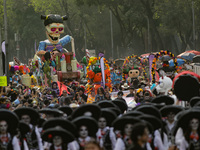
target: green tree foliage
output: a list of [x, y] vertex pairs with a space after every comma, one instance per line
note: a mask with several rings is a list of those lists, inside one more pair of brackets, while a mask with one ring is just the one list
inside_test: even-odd
[[[133, 53], [135, 54], [139, 54], [166, 49], [178, 54], [188, 49], [199, 49], [200, 38], [200, 0], [50, 0], [19, 0], [15, 1], [11, 0], [7, 0], [8, 23], [9, 27], [9, 48], [13, 51], [12, 55], [16, 55], [16, 43], [14, 40], [14, 33], [19, 32], [21, 41], [20, 42], [20, 59], [26, 61], [34, 55], [34, 43], [36, 40], [38, 46], [39, 41], [46, 39], [45, 33], [45, 29], [43, 22], [40, 18], [40, 14], [54, 14], [67, 15], [68, 19], [65, 23], [65, 34], [68, 34], [74, 37], [77, 55], [79, 61], [85, 54], [85, 48], [92, 49], [105, 52], [107, 57], [111, 56], [111, 39], [110, 16], [110, 11], [112, 12], [113, 20], [114, 57], [122, 56], [126, 56]], [[194, 2], [195, 22], [195, 42], [193, 38], [192, 7], [192, 1]], [[3, 29], [3, 0], [0, 0], [0, 25]], [[71, 50], [70, 43], [65, 47], [69, 50]], [[148, 21], [149, 23], [149, 35], [148, 32]]]

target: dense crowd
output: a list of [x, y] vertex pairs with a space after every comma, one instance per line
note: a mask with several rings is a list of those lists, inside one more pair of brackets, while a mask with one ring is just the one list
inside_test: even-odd
[[[21, 149], [30, 150], [42, 149], [49, 150], [60, 150], [64, 149], [71, 150], [104, 150], [123, 150], [127, 149], [132, 150], [198, 150], [200, 149], [199, 136], [199, 124], [200, 116], [199, 105], [200, 97], [195, 97], [190, 100], [190, 103], [185, 103], [183, 108], [183, 102], [178, 100], [174, 94], [172, 89], [167, 91], [167, 94], [158, 92], [146, 79], [140, 79], [138, 84], [130, 84], [114, 78], [120, 78], [120, 73], [111, 72], [114, 84], [112, 91], [117, 92], [117, 97], [113, 99], [111, 91], [108, 87], [100, 87], [96, 94], [93, 90], [89, 93], [86, 92], [84, 81], [77, 82], [69, 79], [64, 82], [67, 89], [62, 91], [58, 88], [57, 82], [53, 82], [51, 87], [26, 86], [21, 83], [20, 74], [14, 74], [8, 87], [1, 87], [0, 108], [0, 147], [2, 150], [7, 149], [13, 149], [17, 150]], [[131, 97], [136, 101], [135, 107], [130, 107], [125, 100]], [[123, 93], [127, 93], [126, 97]], [[16, 75], [19, 77], [15, 79]]]

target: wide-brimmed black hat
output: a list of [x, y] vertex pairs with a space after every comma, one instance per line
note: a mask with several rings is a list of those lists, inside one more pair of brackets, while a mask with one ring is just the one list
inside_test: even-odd
[[130, 111], [122, 115], [124, 116], [128, 116], [137, 117], [142, 115], [145, 114], [139, 111]]
[[157, 103], [158, 104], [165, 103], [166, 105], [170, 105], [174, 104], [174, 99], [171, 97], [167, 95], [162, 95], [155, 97], [152, 101], [152, 103]]
[[190, 119], [191, 120], [194, 118], [199, 120], [200, 122], [200, 110], [198, 109], [190, 109], [185, 111], [181, 114], [180, 115], [177, 121], [177, 127], [181, 127], [182, 128], [184, 132], [188, 130], [189, 128]]
[[43, 124], [43, 129], [44, 131], [50, 128], [56, 128], [54, 127], [59, 126], [68, 131], [72, 133], [73, 135], [76, 131], [76, 128], [74, 124], [71, 122], [67, 120], [65, 120], [61, 118], [53, 118], [55, 119], [51, 119], [47, 121]]
[[179, 99], [183, 101], [190, 101], [190, 99], [196, 96], [199, 96], [199, 82], [197, 78], [191, 75], [187, 74], [188, 75], [182, 75], [175, 77], [174, 82], [174, 90], [175, 94], [177, 97]]
[[167, 105], [163, 104], [160, 104], [152, 103], [153, 107], [154, 106], [159, 110], [165, 106]]
[[117, 105], [118, 106], [122, 113], [124, 113], [124, 111], [127, 111], [128, 107], [127, 103], [123, 100], [117, 99], [112, 101], [115, 105]]
[[102, 108], [106, 108], [117, 107], [114, 103], [113, 104], [111, 100], [103, 100], [101, 101], [100, 101], [96, 104]]
[[159, 111], [155, 106], [151, 105], [139, 105], [138, 107], [133, 110], [135, 111], [139, 111], [144, 113], [145, 114], [151, 115], [157, 117], [159, 120], [161, 117], [161, 115]]
[[121, 110], [117, 107], [116, 108], [112, 107], [108, 109], [110, 109], [110, 110], [114, 111], [117, 116], [119, 116], [121, 114]]
[[68, 115], [66, 116], [70, 116], [71, 115], [73, 111], [71, 107], [67, 106], [61, 106], [63, 107], [59, 107], [58, 109], [66, 114]]
[[194, 96], [196, 97], [191, 98], [190, 103], [191, 108], [192, 107], [198, 102], [200, 102], [200, 97], [198, 96]]
[[156, 117], [151, 115], [145, 114], [141, 116], [139, 116], [139, 118], [144, 120], [150, 123], [152, 126], [154, 130], [154, 131], [162, 127], [162, 121]]
[[74, 139], [74, 137], [71, 133], [60, 127], [57, 127], [48, 129], [44, 132], [43, 131], [42, 137], [43, 141], [45, 141], [51, 143], [53, 142], [53, 137], [58, 136], [60, 136], [62, 139], [63, 143], [67, 144], [68, 143], [72, 142]]
[[[76, 118], [71, 122], [75, 124], [77, 129], [77, 134], [81, 126], [86, 126], [88, 130], [88, 135], [94, 137], [96, 136], [96, 132], [98, 131], [98, 124], [96, 120], [94, 118], [86, 116], [83, 116], [79, 117]], [[78, 138], [78, 135], [77, 136]]]
[[86, 104], [82, 105], [75, 110], [71, 115], [72, 119], [76, 118], [80, 116], [84, 116], [85, 114], [85, 113], [89, 112], [93, 115], [90, 117], [92, 117], [97, 120], [98, 120], [101, 114], [101, 111], [99, 106], [95, 104]]
[[37, 124], [40, 117], [38, 112], [34, 109], [32, 108], [23, 107], [19, 108], [13, 111], [16, 113], [20, 120], [22, 119], [20, 118], [24, 115], [26, 115], [30, 116], [31, 120], [30, 122], [32, 125], [36, 125]]
[[57, 109], [43, 108], [45, 109], [40, 110], [39, 113], [49, 114], [53, 114], [55, 118], [56, 117], [61, 117], [63, 114], [63, 112]]
[[101, 109], [101, 116], [99, 117], [102, 117], [106, 119], [107, 125], [108, 126], [110, 127], [111, 126], [113, 121], [117, 118], [117, 115], [111, 110], [107, 108], [103, 108], [105, 109]]
[[112, 126], [114, 127], [114, 130], [121, 130], [119, 131], [124, 132], [124, 128], [126, 124], [133, 124], [134, 125], [136, 123], [141, 122], [141, 120], [135, 117], [127, 116], [122, 117], [118, 118], [114, 121]]
[[16, 128], [17, 130], [19, 120], [17, 115], [9, 110], [4, 109], [0, 109], [0, 121], [6, 121], [8, 125], [8, 130], [7, 130], [9, 133], [14, 134], [16, 133]]
[[43, 124], [46, 120], [42, 118], [39, 118], [38, 125], [39, 128], [42, 127]]
[[30, 133], [30, 129], [31, 130], [29, 125], [21, 121], [20, 120], [18, 127], [18, 128], [20, 132], [22, 137], [26, 136], [24, 135], [27, 134], [29, 131]]
[[170, 112], [173, 112], [175, 115], [184, 110], [184, 108], [180, 106], [173, 105], [169, 106], [171, 105], [167, 106], [166, 106], [160, 109], [160, 110], [162, 117], [166, 117]]

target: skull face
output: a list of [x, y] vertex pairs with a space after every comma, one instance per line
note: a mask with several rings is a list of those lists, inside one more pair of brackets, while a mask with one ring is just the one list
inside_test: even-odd
[[46, 33], [49, 41], [53, 44], [57, 44], [59, 42], [60, 34], [64, 33], [64, 25], [61, 23], [53, 23], [46, 26]]
[[193, 131], [196, 131], [198, 129], [199, 125], [199, 120], [194, 118], [190, 121], [190, 126]]

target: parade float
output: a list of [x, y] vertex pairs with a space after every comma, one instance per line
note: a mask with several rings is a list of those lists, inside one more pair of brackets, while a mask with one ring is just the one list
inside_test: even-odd
[[[75, 51], [74, 40], [71, 36], [67, 35], [63, 36], [65, 37], [60, 38], [60, 35], [64, 33], [64, 26], [63, 21], [67, 20], [67, 17], [53, 14], [49, 14], [51, 15], [41, 15], [41, 19], [44, 20], [44, 24], [46, 29], [46, 33], [47, 39], [43, 41], [40, 41], [39, 45], [38, 50], [32, 61], [33, 74], [37, 77], [38, 84], [41, 85], [50, 86], [52, 81], [58, 81], [62, 82], [66, 80], [66, 79], [70, 79], [78, 81], [80, 79], [81, 73], [77, 68], [79, 65], [76, 59], [75, 55]], [[67, 43], [71, 42], [72, 52], [68, 52], [64, 47]]]
[[146, 78], [147, 76], [146, 77], [147, 73], [146, 75], [145, 65], [142, 62], [142, 61], [141, 57], [138, 57], [137, 55], [131, 54], [133, 55], [129, 56], [125, 59], [122, 67], [123, 71], [123, 77], [122, 75], [123, 81], [127, 81], [130, 84], [135, 84], [133, 83], [135, 79], [137, 80], [140, 78], [138, 77]]
[[[172, 80], [174, 76], [174, 75], [178, 70], [177, 59], [176, 59], [174, 54], [166, 50], [161, 50], [161, 51], [154, 55], [153, 56], [152, 58], [149, 58], [149, 61], [152, 63], [149, 63], [151, 68], [151, 73], [152, 83], [155, 83], [156, 81], [156, 71], [158, 72], [157, 77], [158, 75], [158, 78], [163, 76], [167, 76], [171, 78]], [[168, 59], [165, 60], [163, 59], [162, 60], [158, 58], [164, 57], [162, 58], [167, 57], [165, 56], [171, 57], [174, 63], [174, 67], [170, 66], [169, 65]]]
[[105, 86], [109, 87], [110, 91], [112, 86], [111, 85], [110, 72], [110, 68], [108, 62], [104, 57], [104, 54], [100, 53], [99, 56], [100, 57], [90, 57], [88, 65], [86, 69], [87, 70], [87, 74], [86, 78], [88, 78], [87, 87], [87, 92], [90, 93], [94, 89], [96, 94], [99, 87], [104, 87], [105, 89]]

